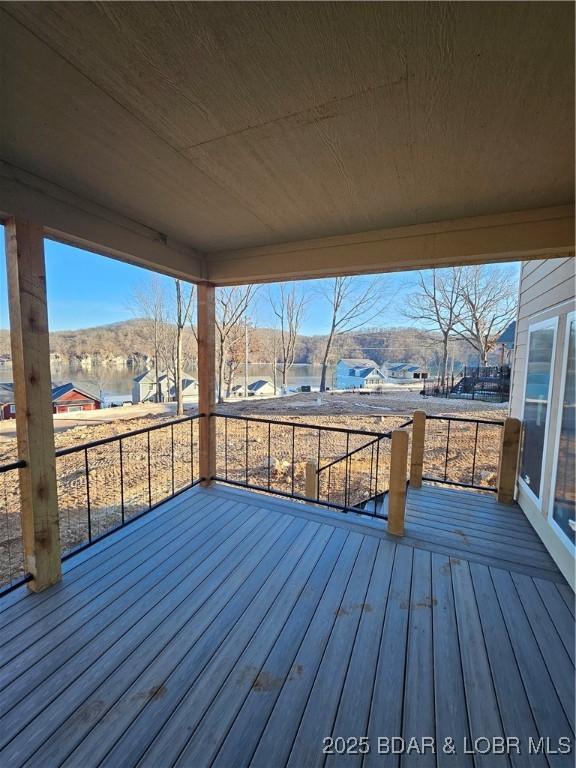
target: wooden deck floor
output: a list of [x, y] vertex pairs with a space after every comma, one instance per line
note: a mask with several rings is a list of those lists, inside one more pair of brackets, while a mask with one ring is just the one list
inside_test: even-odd
[[[380, 521], [372, 522], [250, 493], [220, 487], [186, 493], [66, 562], [64, 582], [37, 596], [20, 590], [4, 598], [0, 618], [0, 765], [5, 768], [20, 766], [170, 766], [236, 768], [248, 766], [305, 768], [324, 765], [523, 766], [573, 765], [573, 755], [529, 754], [529, 738], [549, 737], [551, 747], [574, 735], [574, 611], [572, 593], [517, 509], [499, 508], [492, 498], [429, 487], [410, 495], [407, 536], [400, 541], [387, 535]], [[519, 754], [464, 754], [464, 740], [503, 736], [517, 737]], [[436, 750], [395, 756], [379, 754], [391, 736], [436, 739]], [[368, 737], [369, 754], [323, 755], [323, 737]], [[456, 755], [442, 751], [447, 738], [453, 739]]]

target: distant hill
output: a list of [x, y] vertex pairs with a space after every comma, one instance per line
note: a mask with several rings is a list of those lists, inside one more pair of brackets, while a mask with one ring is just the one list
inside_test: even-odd
[[[104, 365], [109, 366], [143, 368], [151, 364], [154, 352], [150, 323], [145, 319], [134, 319], [83, 329], [52, 332], [50, 338], [52, 360], [54, 364], [90, 366]], [[380, 364], [386, 361], [410, 361], [435, 368], [439, 358], [440, 347], [438, 337], [433, 333], [414, 328], [399, 327], [383, 329], [368, 328], [341, 336], [335, 341], [332, 357], [334, 361], [341, 357], [370, 357]], [[250, 331], [250, 362], [270, 362], [274, 330], [267, 328], [255, 328]], [[307, 336], [303, 335], [299, 337], [296, 353], [296, 362], [314, 364], [321, 362], [325, 337], [320, 335]], [[469, 345], [462, 341], [454, 343], [454, 355], [457, 362], [464, 363], [474, 363], [475, 357]], [[185, 329], [184, 349], [186, 357], [195, 357], [195, 340], [191, 329]], [[9, 331], [0, 328], [0, 355], [10, 352]]]

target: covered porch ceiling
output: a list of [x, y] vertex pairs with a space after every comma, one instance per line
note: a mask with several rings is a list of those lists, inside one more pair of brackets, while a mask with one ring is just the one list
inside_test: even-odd
[[49, 236], [178, 276], [221, 284], [362, 273], [565, 254], [574, 250], [574, 5], [568, 2], [460, 3], [0, 3], [0, 23], [2, 127], [0, 133], [0, 213], [22, 216], [43, 225]]

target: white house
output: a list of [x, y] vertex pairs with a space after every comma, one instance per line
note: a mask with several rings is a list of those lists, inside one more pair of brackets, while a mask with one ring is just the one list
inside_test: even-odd
[[336, 366], [335, 377], [335, 387], [338, 389], [355, 389], [375, 387], [382, 384], [385, 380], [385, 375], [373, 360], [358, 358], [345, 358], [339, 360]]
[[428, 379], [428, 371], [414, 363], [398, 362], [387, 364], [386, 368], [388, 377], [392, 379], [396, 379], [405, 381], [412, 380]]
[[[248, 396], [266, 396], [275, 394], [274, 387], [271, 381], [263, 379], [259, 379], [253, 381], [248, 384]], [[232, 387], [232, 394], [235, 396], [240, 397], [244, 396], [244, 384], [239, 384]]]
[[[176, 390], [174, 377], [164, 371], [157, 376], [154, 370], [149, 370], [133, 379], [132, 396], [132, 400], [133, 404], [144, 402], [169, 402], [176, 400]], [[183, 372], [182, 384], [183, 398], [184, 402], [195, 400], [198, 392], [198, 381], [188, 373]]]

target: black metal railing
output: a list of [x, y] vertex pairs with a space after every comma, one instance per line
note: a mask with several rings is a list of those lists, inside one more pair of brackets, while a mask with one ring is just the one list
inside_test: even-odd
[[17, 461], [0, 467], [0, 507], [2, 511], [0, 519], [0, 595], [10, 590], [30, 579], [25, 572], [22, 527], [20, 509], [20, 495], [19, 470], [27, 465], [23, 461]]
[[217, 456], [216, 481], [299, 500], [313, 502], [342, 511], [384, 516], [381, 501], [388, 492], [391, 432], [377, 432], [220, 413], [211, 415], [216, 420], [217, 444], [223, 446]]
[[[198, 421], [203, 415], [193, 415], [56, 451], [56, 467], [61, 549], [63, 560], [132, 521], [168, 499], [200, 482], [198, 452]], [[0, 533], [0, 595], [31, 578], [25, 573], [22, 540], [18, 471], [26, 463], [17, 462], [0, 468], [0, 501], [3, 511]]]
[[459, 374], [446, 377], [443, 382], [440, 378], [426, 380], [420, 393], [424, 396], [475, 400], [489, 402], [503, 403], [509, 401], [510, 389], [510, 366], [492, 366], [488, 367], [472, 368], [464, 367]]
[[501, 433], [504, 421], [440, 416], [427, 416], [424, 449], [423, 480], [443, 484], [459, 486], [479, 490], [496, 491]]
[[56, 462], [61, 545], [63, 559], [179, 493], [197, 484], [200, 480], [198, 469], [198, 422], [202, 415], [193, 415], [56, 451]]

